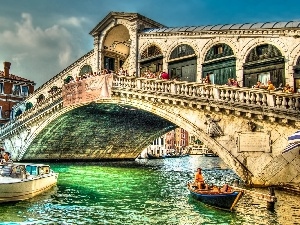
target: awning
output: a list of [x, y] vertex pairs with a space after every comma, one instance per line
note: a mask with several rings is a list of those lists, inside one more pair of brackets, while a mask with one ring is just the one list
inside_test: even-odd
[[298, 142], [300, 142], [300, 130], [299, 130], [290, 136], [288, 138], [289, 143]]
[[295, 143], [291, 143], [287, 145], [282, 153], [285, 153], [294, 149], [298, 147], [300, 147], [300, 142], [293, 142]]

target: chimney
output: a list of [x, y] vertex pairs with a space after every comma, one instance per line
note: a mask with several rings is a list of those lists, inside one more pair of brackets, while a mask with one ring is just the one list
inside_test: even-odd
[[6, 62], [2, 63], [4, 64], [4, 77], [8, 78], [9, 76], [9, 72], [11, 64], [10, 62]]

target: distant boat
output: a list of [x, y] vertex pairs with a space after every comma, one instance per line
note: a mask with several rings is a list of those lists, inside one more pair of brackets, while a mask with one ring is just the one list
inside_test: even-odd
[[238, 202], [241, 198], [243, 194], [243, 191], [232, 191], [230, 187], [228, 186], [223, 186], [228, 188], [226, 189], [228, 190], [222, 190], [222, 188], [214, 187], [215, 188], [210, 188], [207, 190], [203, 189], [199, 189], [189, 182], [187, 186], [193, 198], [199, 201], [216, 208], [232, 211]]
[[161, 156], [153, 155], [149, 153], [147, 153], [147, 158], [150, 159], [163, 159], [164, 157], [165, 156]]
[[167, 154], [163, 157], [168, 158], [177, 158], [189, 156], [190, 155], [186, 153], [184, 154]]
[[218, 155], [212, 152], [209, 152], [202, 154], [206, 157], [218, 157]]
[[17, 163], [12, 163], [8, 164], [0, 164], [0, 203], [6, 202], [17, 201], [23, 200], [31, 198], [48, 190], [57, 184], [58, 174], [51, 170], [49, 165], [41, 164]]

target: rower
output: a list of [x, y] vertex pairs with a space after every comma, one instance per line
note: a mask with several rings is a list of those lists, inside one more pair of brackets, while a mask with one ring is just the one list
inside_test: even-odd
[[198, 188], [199, 189], [203, 189], [205, 188], [204, 179], [202, 173], [201, 168], [198, 168], [196, 174], [195, 172], [195, 177], [194, 182]]

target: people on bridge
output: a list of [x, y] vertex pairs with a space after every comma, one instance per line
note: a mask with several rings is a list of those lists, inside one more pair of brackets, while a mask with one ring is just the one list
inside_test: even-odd
[[253, 88], [264, 88], [264, 86], [261, 82], [261, 81], [258, 80], [256, 84], [256, 85], [253, 86]]
[[204, 189], [205, 187], [204, 179], [203, 177], [201, 168], [198, 168], [195, 174], [194, 182], [195, 184], [198, 188], [199, 189]]
[[294, 89], [288, 84], [287, 83], [283, 89], [283, 92], [286, 93], [294, 93]]
[[270, 91], [271, 90], [275, 90], [275, 87], [271, 81], [272, 80], [268, 80], [267, 86], [267, 90]]
[[207, 73], [205, 78], [204, 81], [205, 84], [211, 84], [211, 81], [208, 73]]

